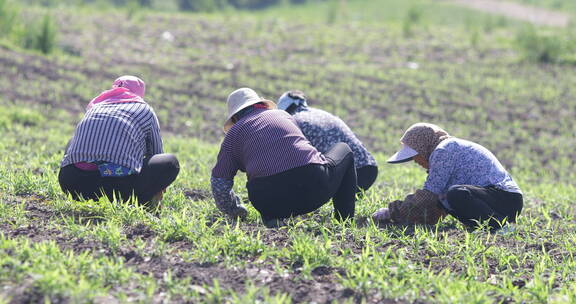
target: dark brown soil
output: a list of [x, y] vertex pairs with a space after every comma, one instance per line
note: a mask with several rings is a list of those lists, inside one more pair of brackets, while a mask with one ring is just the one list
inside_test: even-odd
[[208, 190], [200, 189], [189, 189], [184, 191], [184, 195], [189, 199], [193, 201], [198, 200], [202, 200], [206, 199], [211, 198], [211, 194]]
[[[9, 238], [24, 238], [34, 242], [53, 241], [62, 249], [79, 253], [87, 251], [96, 256], [107, 256], [121, 260], [135, 272], [155, 278], [160, 285], [156, 295], [161, 302], [166, 293], [163, 279], [169, 271], [174, 279], [187, 279], [196, 291], [208, 295], [215, 279], [221, 288], [242, 293], [248, 284], [267, 287], [272, 294], [283, 293], [290, 295], [295, 303], [329, 303], [351, 300], [356, 303], [404, 303], [395, 300], [385, 299], [376, 291], [362, 292], [346, 288], [338, 283], [341, 277], [345, 278], [349, 275], [344, 269], [328, 266], [319, 266], [312, 270], [310, 278], [303, 276], [301, 262], [281, 260], [285, 273], [276, 273], [273, 260], [260, 261], [254, 256], [246, 256], [246, 268], [226, 267], [223, 262], [203, 263], [184, 260], [181, 253], [195, 250], [195, 245], [187, 241], [170, 242], [163, 254], [153, 254], [154, 245], [159, 240], [156, 232], [142, 223], [126, 227], [123, 232], [127, 239], [119, 248], [111, 248], [96, 240], [71, 236], [66, 232], [55, 228], [62, 214], [50, 208], [43, 197], [36, 196], [14, 197], [3, 202], [7, 204], [24, 204], [27, 219], [26, 224], [15, 226], [11, 223], [0, 223], [0, 232]], [[337, 244], [339, 249], [361, 254], [368, 245], [377, 252], [395, 251], [402, 248], [412, 248], [404, 252], [403, 257], [436, 273], [448, 270], [455, 274], [468, 272], [466, 263], [454, 259], [453, 252], [441, 253], [434, 252], [423, 243], [416, 247], [405, 239], [414, 232], [414, 227], [383, 226], [391, 235], [398, 234], [399, 238], [367, 245], [363, 240], [359, 240], [348, 234], [338, 238], [342, 240]], [[540, 255], [543, 251], [558, 264], [568, 259], [568, 253], [562, 245], [544, 239], [525, 242], [534, 237], [528, 233], [520, 232], [520, 238], [497, 237], [486, 243], [486, 247], [504, 247], [514, 255], [530, 251]], [[263, 243], [280, 248], [290, 245], [290, 237], [286, 229], [264, 229], [256, 224], [243, 223], [242, 228], [248, 232], [260, 232]], [[42, 299], [42, 295], [29, 284], [25, 282], [16, 286], [9, 286], [3, 291], [12, 298], [12, 303], [30, 303]], [[530, 274], [534, 272], [535, 264], [529, 260], [513, 267], [516, 274], [512, 279], [513, 285], [522, 290], [531, 279]], [[479, 273], [476, 279], [489, 282], [512, 266], [502, 265], [495, 259], [487, 256], [485, 273]], [[434, 236], [440, 240], [457, 243], [463, 241], [466, 232], [451, 225], [442, 225]], [[186, 191], [190, 197], [204, 198], [205, 192], [193, 189]], [[144, 241], [147, 247], [143, 251], [134, 245], [136, 238]], [[553, 285], [557, 287], [570, 283], [558, 279]], [[512, 299], [501, 297], [496, 302], [511, 303]], [[53, 298], [52, 302], [67, 302], [67, 299]], [[365, 225], [366, 219], [358, 218], [359, 226]], [[309, 230], [312, 235], [321, 235], [320, 231]], [[316, 217], [320, 215], [312, 214], [307, 217]], [[172, 298], [171, 301], [186, 301]]]
[[[242, 293], [248, 283], [267, 287], [272, 294], [281, 293], [289, 294], [294, 303], [331, 303], [351, 299], [355, 302], [384, 303], [404, 303], [392, 300], [384, 299], [377, 295], [362, 295], [337, 283], [337, 276], [346, 276], [344, 269], [322, 266], [312, 269], [312, 279], [302, 279], [300, 273], [300, 265], [288, 265], [294, 270], [286, 274], [277, 274], [272, 265], [267, 263], [255, 263], [243, 269], [237, 267], [227, 268], [219, 263], [209, 264], [186, 262], [179, 256], [179, 252], [193, 249], [192, 244], [183, 241], [171, 243], [167, 254], [162, 256], [141, 256], [137, 249], [132, 247], [130, 242], [117, 249], [112, 249], [102, 243], [91, 239], [72, 237], [65, 232], [49, 226], [48, 222], [57, 220], [59, 214], [47, 206], [42, 198], [31, 196], [18, 198], [6, 203], [24, 203], [29, 223], [15, 228], [8, 223], [0, 223], [0, 231], [9, 238], [24, 238], [34, 242], [53, 241], [63, 250], [70, 250], [76, 253], [88, 251], [96, 255], [103, 255], [123, 259], [126, 265], [132, 268], [138, 273], [152, 276], [160, 282], [168, 271], [177, 279], [187, 278], [201, 294], [209, 293], [209, 287], [217, 280], [221, 288]], [[44, 296], [28, 284], [24, 283], [4, 291], [12, 298], [11, 303], [28, 303], [42, 301]], [[156, 236], [155, 232], [143, 224], [137, 224], [126, 228], [124, 232], [128, 240], [139, 238], [147, 242], [153, 241]], [[263, 239], [266, 243], [278, 246], [287, 243], [288, 236], [285, 230], [264, 230]], [[51, 302], [62, 303], [69, 302], [64, 298], [53, 298]], [[160, 298], [164, 288], [162, 285], [157, 292]], [[203, 193], [191, 189], [190, 193]], [[246, 229], [258, 229], [254, 225]], [[177, 302], [183, 299], [169, 299]]]
[[[225, 116], [225, 95], [237, 87], [247, 85], [246, 78], [253, 79], [255, 87], [263, 96], [274, 99], [301, 73], [313, 73], [329, 61], [336, 60], [314, 43], [292, 43], [292, 38], [272, 43], [264, 37], [250, 37], [254, 25], [247, 21], [238, 35], [230, 35], [226, 30], [227, 23], [210, 19], [155, 15], [151, 14], [142, 22], [126, 20], [121, 28], [116, 25], [117, 16], [102, 18], [85, 18], [86, 27], [79, 27], [75, 16], [63, 14], [57, 17], [60, 27], [59, 37], [62, 49], [72, 57], [46, 57], [0, 47], [0, 65], [4, 81], [0, 81], [0, 94], [6, 102], [15, 102], [36, 107], [65, 110], [70, 115], [64, 122], [74, 125], [90, 100], [120, 74], [131, 73], [145, 76], [148, 82], [147, 99], [158, 114], [163, 132], [198, 138], [207, 142], [216, 143], [222, 140], [221, 122]], [[343, 118], [371, 151], [390, 153], [395, 149], [397, 137], [392, 145], [388, 134], [395, 134], [399, 137], [409, 122], [426, 121], [449, 124], [455, 135], [486, 144], [508, 168], [515, 164], [517, 154], [528, 155], [545, 168], [562, 158], [576, 159], [576, 154], [570, 148], [544, 149], [542, 143], [549, 139], [567, 135], [574, 108], [555, 105], [556, 100], [544, 100], [536, 94], [512, 96], [506, 102], [513, 106], [499, 108], [503, 102], [500, 90], [487, 85], [470, 88], [466, 82], [448, 83], [437, 88], [415, 81], [389, 78], [364, 72], [355, 62], [341, 62], [351, 65], [347, 71], [328, 71], [312, 78], [308, 86], [329, 88], [329, 92], [310, 93], [310, 104], [332, 112]], [[431, 73], [440, 79], [453, 72], [459, 77], [466, 77], [465, 69], [476, 69], [484, 77], [507, 77], [486, 69], [493, 65], [505, 65], [505, 69], [532, 82], [534, 71], [515, 60], [494, 63], [494, 58], [517, 58], [514, 50], [487, 46], [474, 51], [468, 47], [446, 43], [440, 37], [422, 33], [422, 37], [408, 43], [398, 43], [384, 29], [376, 28], [363, 28], [368, 36], [377, 36], [382, 38], [355, 43], [331, 42], [326, 47], [342, 54], [366, 54], [372, 67], [397, 69], [408, 61], [421, 62], [423, 73]], [[560, 77], [570, 68], [557, 65], [541, 65], [547, 77]], [[295, 24], [280, 33], [292, 36], [308, 36], [302, 25]], [[262, 68], [248, 60], [257, 56], [267, 63], [283, 63], [274, 68]], [[574, 100], [570, 87], [562, 85], [557, 89], [564, 92], [557, 100]], [[162, 41], [163, 30], [168, 30], [178, 39], [172, 44]], [[62, 112], [45, 111], [50, 119], [64, 120]], [[469, 128], [470, 120], [483, 122], [480, 129]], [[373, 127], [365, 121], [387, 122], [385, 127]], [[491, 128], [510, 136], [495, 136], [486, 133]], [[355, 35], [357, 28], [343, 26], [342, 31]], [[192, 55], [185, 53], [187, 48], [205, 50]], [[548, 117], [559, 117], [558, 122], [551, 122]], [[299, 61], [286, 65], [287, 58]]]
[[[147, 53], [147, 48], [162, 49], [156, 38], [162, 33], [154, 27], [144, 28], [130, 25], [116, 32], [118, 43], [128, 39], [136, 39], [142, 42], [130, 44], [129, 49], [110, 58], [109, 52], [119, 45], [107, 45], [105, 50], [92, 47], [98, 40], [107, 41], [108, 28], [117, 21], [104, 21], [99, 25], [99, 34], [88, 37], [75, 27], [62, 26], [62, 36], [68, 51], [82, 57], [79, 64], [13, 51], [0, 46], [0, 67], [4, 82], [0, 83], [0, 95], [4, 100], [63, 110], [75, 117], [67, 122], [74, 124], [90, 99], [121, 72], [137, 70], [151, 76], [150, 93], [156, 98], [154, 106], [160, 116], [163, 130], [212, 142], [220, 141], [222, 135], [220, 125], [215, 123], [224, 117], [224, 104], [204, 102], [215, 100], [225, 101], [225, 93], [243, 84], [242, 74], [280, 83], [290, 80], [289, 71], [278, 74], [267, 71], [252, 71], [249, 62], [237, 62], [235, 53], [229, 58], [216, 51], [210, 61], [198, 57], [182, 58], [179, 49], [168, 49], [166, 56], [174, 61], [151, 63], [137, 55]], [[158, 237], [150, 227], [141, 224], [125, 227], [123, 232], [129, 241], [120, 248], [112, 249], [103, 243], [90, 239], [72, 237], [49, 223], [58, 221], [60, 214], [49, 207], [41, 196], [28, 196], [1, 203], [14, 204], [24, 203], [28, 222], [20, 226], [0, 222], [0, 231], [10, 238], [25, 238], [33, 242], [54, 241], [64, 250], [109, 256], [121, 259], [135, 271], [161, 280], [168, 270], [177, 278], [188, 278], [203, 292], [217, 279], [221, 287], [229, 290], [244, 291], [247, 282], [254, 282], [259, 286], [267, 286], [272, 293], [288, 293], [295, 302], [327, 303], [348, 300], [373, 303], [401, 303], [393, 300], [384, 299], [377, 293], [362, 294], [338, 284], [338, 276], [347, 276], [343, 269], [321, 266], [313, 270], [311, 279], [302, 279], [299, 265], [283, 261], [285, 268], [292, 270], [285, 274], [277, 274], [269, 263], [253, 263], [245, 269], [224, 267], [223, 263], [203, 264], [184, 261], [179, 253], [193, 248], [193, 244], [182, 241], [170, 243], [166, 256], [142, 256], [131, 242], [139, 238], [150, 244]], [[408, 118], [394, 124], [393, 119], [401, 112], [414, 121], [440, 119], [439, 113], [428, 113], [436, 107], [423, 109], [397, 101], [422, 99], [429, 103], [428, 92], [416, 83], [398, 83], [375, 76], [357, 75], [353, 69], [344, 73], [335, 73], [326, 78], [313, 80], [332, 83], [342, 98], [355, 97], [359, 90], [353, 86], [346, 86], [351, 78], [364, 84], [391, 83], [365, 91], [364, 100], [380, 100], [384, 98], [392, 104], [365, 104], [357, 108], [344, 103], [340, 110], [346, 114], [352, 128], [362, 130], [359, 134], [368, 146], [377, 151], [386, 151], [379, 130], [365, 129], [365, 120], [390, 120], [389, 129], [400, 134]], [[199, 20], [189, 28], [178, 25], [192, 21], [161, 17], [149, 17], [149, 22], [156, 22], [163, 28], [172, 28], [176, 37], [195, 37], [177, 41], [177, 48], [196, 47], [205, 49], [239, 45], [233, 50], [247, 53], [242, 55], [259, 56], [261, 50], [249, 47], [234, 37], [211, 37], [206, 30], [221, 32], [214, 28], [221, 25]], [[453, 260], [451, 252], [443, 255], [416, 247], [406, 258], [438, 272], [448, 269], [455, 273], [464, 273], [463, 263]], [[552, 258], [560, 262], [566, 258], [566, 249], [546, 240], [534, 240], [527, 242], [509, 238], [498, 238], [491, 246], [502, 246], [513, 251], [548, 252]], [[469, 89], [444, 91], [437, 108], [447, 113], [456, 109], [480, 106], [475, 103], [465, 103], [464, 99], [490, 100], [496, 93], [484, 88], [475, 96], [455, 94]], [[432, 48], [425, 56], [431, 62], [463, 63], [470, 60], [471, 53], [445, 47]], [[294, 53], [311, 54], [300, 63], [309, 66], [322, 66], [322, 58], [313, 47], [291, 44], [274, 46], [269, 53], [274, 54], [275, 48], [283, 48], [275, 56]], [[388, 55], [409, 54], [414, 50], [396, 46], [380, 46], [379, 42], [372, 45], [370, 57], [384, 68], [396, 64], [385, 59]], [[277, 247], [288, 246], [290, 238], [285, 230], [264, 230], [259, 226], [242, 224], [242, 228], [248, 231], [260, 231], [262, 240]], [[42, 302], [43, 295], [32, 289], [26, 281], [8, 291], [15, 303]], [[490, 118], [497, 121], [530, 121], [525, 108], [500, 111], [490, 110]], [[529, 261], [517, 267], [518, 273], [524, 273], [513, 280], [513, 285], [523, 289], [529, 280], [525, 273], [533, 272], [534, 265]], [[339, 246], [360, 254], [367, 245], [347, 235]], [[444, 226], [445, 231], [438, 235], [459, 242], [463, 239], [464, 231]], [[540, 148], [531, 141], [516, 146], [533, 147], [546, 165], [553, 150]], [[207, 190], [189, 189], [183, 193], [191, 200], [202, 200], [211, 197]], [[378, 252], [409, 246], [395, 240], [377, 243]], [[560, 110], [553, 108], [546, 113], [547, 101], [543, 100], [533, 109], [541, 109], [545, 114], [537, 117], [562, 117]], [[316, 95], [312, 103], [331, 111], [336, 108], [330, 101]], [[503, 266], [490, 258], [488, 276], [498, 274]], [[413, 227], [381, 227], [394, 233], [411, 234]], [[527, 126], [535, 138], [562, 130], [533, 129]], [[341, 53], [362, 53], [364, 45], [341, 47]], [[223, 73], [218, 84], [204, 79], [203, 73]], [[503, 144], [513, 145], [506, 136], [504, 143], [494, 147], [495, 152], [515, 150]], [[508, 53], [495, 49], [475, 56], [498, 57]], [[481, 138], [491, 135], [480, 129], [473, 132], [472, 137]], [[265, 86], [263, 95], [273, 97], [280, 94]], [[181, 121], [200, 113], [199, 117], [192, 119], [194, 129]], [[562, 74], [562, 68], [551, 68], [549, 72]], [[367, 225], [367, 219], [359, 218], [359, 226]], [[66, 214], [76, 216], [81, 222], [86, 214]], [[233, 63], [232, 69], [220, 64], [227, 61]], [[528, 241], [534, 236], [526, 234], [521, 236]], [[548, 125], [550, 121], [537, 124], [538, 128]], [[56, 298], [52, 302], [66, 302], [66, 299]], [[571, 101], [573, 96], [567, 93], [564, 99]], [[512, 300], [503, 298], [496, 301], [506, 303]], [[510, 69], [526, 72], [512, 65]], [[572, 149], [569, 156], [576, 159]], [[66, 17], [59, 22], [66, 24]], [[12, 78], [21, 82], [14, 84]]]

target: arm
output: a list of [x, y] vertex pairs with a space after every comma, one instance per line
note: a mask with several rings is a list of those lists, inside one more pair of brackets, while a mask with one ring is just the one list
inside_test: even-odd
[[229, 135], [227, 135], [222, 143], [220, 150], [217, 157], [217, 161], [212, 171], [211, 182], [211, 186], [216, 205], [219, 210], [225, 214], [233, 218], [238, 217], [244, 218], [247, 214], [247, 211], [245, 207], [241, 205], [241, 200], [232, 190], [234, 182], [233, 179], [238, 170], [239, 166], [232, 154], [232, 152]]
[[440, 219], [446, 215], [445, 211], [439, 206], [439, 200], [437, 195], [427, 190], [418, 190], [414, 193], [409, 195], [402, 201], [394, 201], [389, 204], [389, 220], [395, 223], [406, 224], [436, 224]]
[[151, 112], [153, 117], [151, 125], [149, 140], [147, 144], [147, 150], [146, 154], [148, 158], [154, 155], [163, 153], [163, 144], [160, 132], [159, 122], [157, 116], [151, 108]]
[[429, 174], [422, 190], [418, 190], [414, 193], [409, 195], [403, 200], [398, 200], [390, 203], [388, 207], [388, 212], [380, 211], [374, 214], [373, 218], [378, 221], [405, 224], [434, 224], [447, 214], [439, 204], [439, 200], [443, 198], [443, 190], [445, 189], [452, 174], [454, 165], [453, 153], [440, 149], [433, 152], [430, 158], [430, 167]]
[[452, 150], [444, 149], [436, 149], [430, 157], [428, 175], [424, 185], [423, 189], [435, 194], [441, 199], [443, 199], [450, 184], [451, 177], [454, 173], [457, 154]]
[[233, 185], [233, 179], [219, 178], [212, 176], [211, 179], [211, 186], [216, 205], [219, 210], [225, 214], [233, 218], [239, 217], [243, 219], [247, 216], [247, 212], [246, 208], [242, 205], [239, 197], [234, 193], [232, 189]]

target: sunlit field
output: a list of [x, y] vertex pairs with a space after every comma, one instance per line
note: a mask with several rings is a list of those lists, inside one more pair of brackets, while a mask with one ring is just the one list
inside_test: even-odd
[[[9, 35], [0, 35], [0, 273], [0, 303], [115, 303], [119, 302], [274, 303], [576, 303], [576, 222], [575, 153], [576, 77], [573, 28], [546, 28], [458, 7], [444, 1], [359, 0], [314, 2], [298, 5], [285, 2], [262, 10], [236, 10], [231, 7], [211, 12], [180, 12], [175, 6], [157, 7], [86, 5], [20, 6], [0, 0], [0, 29], [6, 7], [19, 10]], [[287, 227], [267, 229], [250, 203], [247, 221], [234, 221], [223, 216], [215, 206], [210, 191], [210, 175], [223, 135], [221, 127], [226, 117], [226, 96], [238, 87], [250, 87], [273, 101], [288, 89], [304, 90], [311, 106], [327, 110], [343, 118], [376, 156], [381, 171], [375, 186], [358, 199], [355, 220], [343, 224], [333, 220], [331, 203], [309, 215], [289, 219]], [[159, 116], [166, 152], [177, 154], [181, 165], [180, 175], [164, 196], [163, 209], [155, 215], [134, 204], [102, 201], [75, 202], [63, 194], [56, 178], [64, 149], [89, 101], [120, 75], [136, 74], [147, 82], [147, 100]], [[502, 233], [467, 230], [451, 216], [433, 226], [378, 226], [369, 217], [374, 211], [422, 186], [427, 174], [415, 164], [389, 165], [384, 160], [399, 148], [399, 138], [409, 125], [421, 121], [436, 123], [455, 136], [477, 142], [495, 152], [525, 193], [525, 207], [513, 230]], [[248, 201], [244, 176], [235, 180], [235, 191]], [[570, 6], [540, 5], [574, 13]], [[35, 37], [29, 24], [39, 27]]]

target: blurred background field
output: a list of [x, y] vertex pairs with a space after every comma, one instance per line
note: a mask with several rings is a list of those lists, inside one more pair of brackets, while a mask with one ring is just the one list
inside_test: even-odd
[[539, 6], [556, 10], [562, 10], [569, 11], [573, 13], [576, 12], [576, 5], [573, 1], [555, 0], [517, 0], [517, 3], [518, 2], [530, 5]]
[[[1, 251], [0, 297], [7, 301], [98, 302], [118, 301], [267, 302], [317, 302], [456, 303], [569, 302], [574, 300], [575, 182], [576, 47], [573, 21], [565, 27], [545, 27], [498, 15], [479, 12], [449, 1], [408, 0], [244, 1], [90, 1], [58, 0], [18, 1], [0, 0], [0, 149]], [[358, 202], [358, 225], [348, 229], [330, 220], [330, 206], [282, 231], [265, 230], [253, 210], [246, 224], [221, 219], [209, 194], [209, 175], [222, 135], [226, 96], [235, 88], [249, 86], [272, 101], [289, 89], [301, 89], [310, 97], [310, 105], [328, 110], [344, 119], [377, 157], [382, 171], [376, 187]], [[168, 152], [176, 153], [182, 161], [182, 174], [167, 195], [165, 208], [158, 219], [137, 208], [100, 202], [72, 203], [60, 192], [56, 177], [64, 146], [84, 112], [87, 102], [122, 74], [137, 74], [148, 83], [147, 99], [159, 116]], [[526, 208], [516, 231], [507, 237], [466, 232], [451, 218], [430, 230], [398, 227], [379, 228], [366, 218], [386, 202], [401, 197], [422, 184], [426, 174], [414, 165], [390, 166], [383, 161], [399, 147], [398, 139], [410, 124], [421, 121], [437, 123], [455, 136], [478, 142], [493, 151], [510, 171], [527, 195]], [[574, 16], [574, 1], [515, 1]], [[237, 190], [246, 198], [242, 182], [236, 181]]]

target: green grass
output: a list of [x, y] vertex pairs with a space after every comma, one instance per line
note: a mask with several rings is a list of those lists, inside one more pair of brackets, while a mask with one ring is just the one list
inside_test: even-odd
[[[57, 35], [58, 29], [53, 17], [37, 7], [30, 7], [22, 6], [22, 4], [11, 0], [0, 0], [0, 44], [12, 48], [22, 48], [45, 54], [51, 54], [58, 46]], [[43, 17], [34, 16], [38, 11], [42, 11]], [[29, 13], [34, 11], [34, 15]]]
[[[519, 23], [505, 18], [477, 12], [466, 8], [427, 0], [412, 0], [408, 1], [396, 0], [377, 1], [361, 0], [346, 0], [344, 1], [323, 1], [301, 6], [287, 6], [275, 8], [256, 13], [256, 16], [277, 17], [294, 22], [323, 22], [329, 24], [347, 24], [354, 23], [369, 24], [389, 27], [401, 25], [417, 10], [418, 18], [412, 21], [424, 27], [428, 25], [455, 26], [478, 26], [492, 23], [495, 28]], [[254, 15], [246, 11], [246, 15]]]
[[[576, 251], [574, 230], [576, 223], [572, 203], [576, 198], [575, 187], [543, 181], [532, 185], [520, 174], [514, 172], [526, 194], [527, 204], [515, 232], [502, 236], [493, 234], [468, 232], [451, 218], [432, 228], [380, 228], [362, 220], [386, 201], [397, 199], [423, 183], [424, 173], [414, 165], [384, 166], [375, 188], [358, 202], [357, 225], [348, 226], [332, 221], [330, 206], [325, 206], [313, 218], [301, 217], [289, 221], [289, 226], [278, 231], [265, 229], [252, 207], [247, 222], [237, 223], [221, 217], [210, 198], [192, 200], [182, 195], [191, 189], [209, 189], [208, 178], [217, 146], [178, 136], [167, 136], [166, 149], [179, 155], [182, 163], [182, 175], [166, 194], [165, 208], [158, 218], [131, 204], [110, 203], [106, 200], [80, 203], [70, 201], [58, 191], [55, 174], [70, 127], [50, 120], [43, 128], [35, 127], [36, 139], [24, 133], [30, 149], [38, 148], [42, 153], [33, 154], [22, 148], [15, 153], [13, 144], [1, 149], [3, 172], [10, 172], [6, 165], [44, 171], [2, 176], [0, 183], [9, 187], [1, 197], [3, 203], [2, 222], [9, 223], [11, 229], [37, 229], [51, 232], [30, 243], [24, 238], [2, 239], [2, 249], [6, 253], [1, 265], [9, 269], [0, 279], [15, 294], [22, 296], [16, 286], [23, 284], [27, 296], [39, 299], [83, 301], [112, 297], [124, 301], [132, 299], [150, 301], [163, 295], [169, 299], [213, 302], [264, 299], [268, 302], [281, 303], [290, 298], [289, 294], [269, 290], [263, 282], [270, 276], [297, 275], [302, 280], [314, 280], [313, 271], [321, 266], [341, 270], [334, 280], [344, 288], [349, 288], [366, 299], [402, 299], [408, 301], [419, 299], [442, 303], [466, 302], [470, 299], [481, 303], [499, 301], [508, 298], [529, 302], [561, 302], [574, 297], [572, 268]], [[175, 278], [171, 272], [180, 269], [181, 263], [164, 270], [163, 279], [158, 281], [143, 273], [137, 264], [124, 265], [126, 252], [133, 251], [143, 260], [181, 259], [185, 263], [200, 263], [226, 269], [263, 269], [262, 281], [247, 282], [246, 289], [240, 291], [214, 283], [191, 282], [187, 277]], [[37, 221], [25, 207], [31, 195], [40, 195], [38, 203], [55, 213]], [[151, 237], [132, 237], [134, 227], [150, 229]], [[13, 139], [24, 130], [16, 122], [6, 135]], [[87, 251], [66, 251], [88, 241]], [[18, 155], [18, 162], [6, 161], [8, 155]], [[247, 197], [238, 180], [237, 189], [241, 196]], [[270, 236], [280, 236], [281, 243], [270, 242]], [[377, 154], [378, 161], [382, 163], [387, 155]], [[26, 267], [17, 265], [26, 261]]]
[[532, 6], [541, 7], [558, 11], [563, 11], [571, 13], [576, 13], [576, 3], [572, 1], [560, 0], [514, 0], [514, 1]]
[[[126, 11], [99, 13], [61, 9], [53, 14], [59, 24], [61, 51], [47, 57], [0, 47], [3, 76], [0, 80], [0, 269], [0, 301], [59, 302], [148, 302], [159, 301], [221, 303], [283, 303], [337, 300], [343, 302], [501, 303], [510, 301], [530, 303], [567, 303], [575, 301], [576, 215], [573, 204], [576, 199], [573, 146], [575, 103], [573, 85], [576, 75], [571, 64], [527, 62], [514, 46], [519, 23], [500, 21], [457, 8], [421, 1], [376, 1], [372, 3], [348, 0], [345, 16], [330, 19], [334, 9], [329, 2], [294, 8], [279, 8], [253, 14], [201, 15], [143, 12], [117, 26]], [[290, 219], [287, 227], [275, 230], [264, 228], [255, 209], [249, 206], [248, 220], [239, 223], [223, 217], [214, 206], [209, 191], [209, 176], [219, 148], [227, 94], [241, 86], [251, 86], [267, 98], [275, 99], [286, 90], [296, 88], [306, 91], [312, 105], [332, 111], [346, 120], [375, 154], [381, 169], [376, 185], [358, 201], [355, 222], [343, 224], [333, 221], [329, 203], [314, 214]], [[166, 151], [178, 155], [182, 173], [168, 190], [158, 217], [133, 204], [103, 201], [73, 202], [61, 192], [56, 178], [64, 147], [89, 100], [120, 74], [138, 74], [148, 82], [148, 100], [158, 114], [163, 129]], [[503, 235], [468, 231], [451, 217], [432, 227], [377, 227], [368, 218], [373, 211], [421, 186], [427, 176], [416, 164], [387, 165], [384, 160], [398, 148], [398, 140], [405, 128], [418, 120], [438, 123], [457, 136], [476, 141], [496, 152], [525, 193], [525, 207], [514, 231]], [[235, 191], [246, 200], [245, 176], [235, 180]], [[172, 43], [161, 38], [165, 30], [175, 35]], [[458, 16], [448, 22], [442, 14]]]

